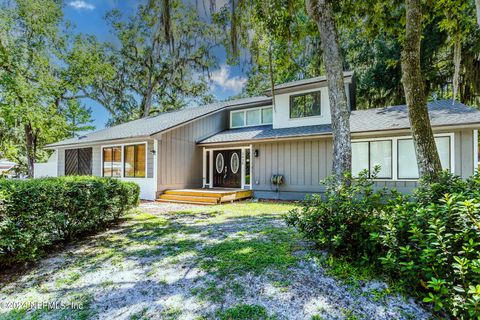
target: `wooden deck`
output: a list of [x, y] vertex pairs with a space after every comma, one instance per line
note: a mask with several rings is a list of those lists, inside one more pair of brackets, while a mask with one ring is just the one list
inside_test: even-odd
[[159, 202], [190, 203], [191, 204], [204, 204], [202, 205], [216, 204], [249, 198], [253, 197], [253, 191], [251, 190], [221, 188], [213, 188], [211, 189], [187, 189], [167, 190], [156, 200]]

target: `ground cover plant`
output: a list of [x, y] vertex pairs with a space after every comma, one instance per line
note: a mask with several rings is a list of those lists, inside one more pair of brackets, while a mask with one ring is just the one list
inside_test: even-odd
[[476, 174], [465, 181], [445, 171], [436, 183], [426, 180], [420, 181], [420, 187], [411, 195], [402, 195], [394, 191], [376, 190], [373, 182], [363, 175], [351, 185], [343, 185], [340, 189], [326, 181], [327, 186], [325, 196], [314, 196], [306, 201], [301, 209], [294, 209], [286, 215], [287, 223], [297, 227], [307, 238], [311, 239], [334, 255], [340, 256], [354, 264], [376, 268], [378, 273], [387, 275], [402, 287], [411, 292], [415, 292], [424, 302], [429, 303], [440, 316], [448, 315], [460, 318], [480, 317], [480, 254], [478, 249], [480, 245], [480, 175]]
[[33, 261], [39, 257], [46, 248], [60, 241], [78, 239], [87, 232], [92, 232], [102, 229], [109, 223], [117, 219], [139, 203], [139, 189], [138, 185], [113, 179], [90, 177], [62, 177], [56, 178], [21, 180], [0, 180], [0, 265], [11, 265], [23, 262]]

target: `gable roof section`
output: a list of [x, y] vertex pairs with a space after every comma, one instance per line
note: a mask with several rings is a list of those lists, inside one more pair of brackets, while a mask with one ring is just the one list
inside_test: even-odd
[[239, 105], [246, 105], [266, 103], [271, 102], [271, 98], [264, 96], [257, 97], [240, 99], [215, 103], [197, 107], [192, 107], [170, 112], [163, 113], [153, 116], [143, 118], [93, 132], [84, 136], [72, 138], [48, 145], [48, 148], [98, 142], [139, 137], [146, 137], [186, 124], [199, 118], [225, 109], [229, 107], [233, 107]]
[[[308, 89], [317, 87], [319, 83], [323, 82], [327, 82], [327, 76], [319, 76], [317, 77], [309, 78], [280, 84], [274, 86], [275, 92], [276, 94], [280, 94], [294, 91]], [[344, 71], [343, 74], [345, 83], [351, 82], [353, 77], [354, 73], [353, 71]], [[267, 96], [271, 96], [272, 93], [271, 90], [267, 90], [264, 94]]]
[[[250, 127], [226, 130], [210, 137], [199, 142], [201, 144], [209, 144], [246, 141], [276, 139], [307, 136], [329, 135], [333, 132], [330, 124], [322, 125], [272, 129], [271, 125], [266, 126]], [[410, 129], [407, 106], [405, 105], [400, 105], [391, 107], [372, 109], [352, 111], [350, 120], [352, 133], [356, 133], [382, 131], [401, 129]], [[458, 102], [453, 103], [452, 100], [441, 100], [428, 103], [429, 112], [431, 123], [433, 127], [446, 126], [457, 126], [471, 124], [480, 124], [480, 111]]]

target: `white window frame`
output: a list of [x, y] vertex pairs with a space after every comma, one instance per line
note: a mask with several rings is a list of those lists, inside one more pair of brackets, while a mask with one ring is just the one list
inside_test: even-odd
[[[271, 106], [265, 106], [263, 107], [249, 108], [230, 111], [230, 128], [234, 129], [248, 127], [252, 127], [266, 125], [271, 125], [273, 122], [273, 107]], [[247, 123], [247, 111], [254, 111], [259, 109], [260, 113], [260, 117], [261, 123], [259, 124], [249, 125], [245, 124]], [[236, 113], [241, 113], [243, 112], [244, 114], [244, 125], [240, 126], [233, 126], [233, 114]], [[261, 112], [265, 109], [272, 109], [272, 122], [268, 123], [263, 123], [263, 113]]]
[[[202, 166], [203, 170], [203, 179], [202, 177], [203, 184], [203, 188], [214, 188], [213, 181], [213, 170], [216, 170], [214, 165], [215, 159], [214, 161], [213, 155], [214, 151], [225, 150], [234, 150], [241, 149], [241, 153], [240, 157], [241, 167], [240, 166], [241, 174], [241, 189], [252, 189], [253, 173], [253, 154], [252, 145], [247, 146], [230, 147], [218, 148], [203, 148], [203, 162]], [[248, 148], [250, 151], [250, 183], [246, 185], [246, 151]], [[206, 183], [207, 166], [209, 164], [209, 183]], [[208, 164], [206, 163], [207, 155], [207, 151], [209, 154], [209, 158], [210, 160]], [[226, 162], [230, 160], [225, 159]]]
[[[355, 142], [362, 142], [379, 141], [392, 140], [392, 178], [390, 179], [383, 178], [373, 179], [375, 181], [390, 181], [407, 182], [418, 181], [418, 178], [413, 178], [409, 179], [405, 178], [398, 178], [398, 140], [410, 139], [414, 138], [410, 135], [403, 136], [383, 137], [376, 138], [358, 139], [351, 139], [352, 143]], [[451, 133], [442, 133], [434, 134], [434, 138], [441, 137], [450, 137], [450, 170], [452, 174], [455, 174], [455, 135], [452, 131]]]
[[393, 155], [394, 155], [393, 149], [397, 146], [393, 143], [395, 143], [392, 139], [388, 138], [382, 138], [384, 139], [377, 138], [373, 139], [370, 139], [367, 141], [352, 140], [351, 143], [362, 143], [367, 142], [368, 150], [368, 159], [369, 163], [367, 164], [368, 170], [368, 177], [370, 177], [372, 168], [371, 169], [370, 163], [371, 159], [370, 152], [370, 143], [373, 142], [390, 142], [391, 154], [390, 169], [390, 173], [391, 177], [390, 178], [386, 177], [380, 177], [375, 179], [375, 180], [380, 180], [378, 181], [385, 180], [391, 181], [394, 177], [394, 168], [393, 163], [397, 161], [396, 160]]
[[[107, 145], [102, 145], [101, 148], [100, 162], [101, 168], [101, 177], [104, 177], [103, 154], [103, 152], [104, 148], [119, 147], [121, 147], [121, 177], [119, 178], [134, 179], [147, 179], [148, 177], [148, 142], [146, 141], [140, 141], [142, 142], [122, 143]], [[125, 146], [137, 145], [141, 145], [142, 144], [146, 145], [145, 146], [145, 177], [125, 177], [124, 167], [125, 165], [124, 156], [124, 152]]]

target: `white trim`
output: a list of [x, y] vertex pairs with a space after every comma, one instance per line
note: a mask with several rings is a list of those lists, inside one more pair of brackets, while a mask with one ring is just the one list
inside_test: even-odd
[[209, 163], [210, 167], [209, 174], [209, 188], [213, 188], [213, 155], [213, 150], [208, 150], [209, 153], [210, 151], [209, 159], [210, 159]]
[[[148, 141], [142, 141], [140, 142], [133, 142], [120, 144], [102, 145], [100, 147], [101, 156], [100, 159], [101, 173], [101, 177], [104, 177], [103, 154], [103, 150], [104, 148], [115, 147], [121, 147], [121, 177], [112, 177], [114, 178], [137, 179], [147, 179], [148, 177], [148, 163], [149, 165], [148, 156]], [[142, 144], [146, 145], [145, 146], [145, 177], [125, 177], [124, 170], [125, 161], [124, 160], [124, 147], [127, 146], [136, 145], [140, 145]], [[154, 158], [154, 178], [155, 176], [155, 159], [155, 155]], [[154, 149], [155, 151], [155, 147], [154, 145]]]
[[203, 147], [202, 152], [202, 188], [206, 188], [207, 182], [206, 184], [207, 176], [206, 178], [207, 170], [207, 166], [208, 164], [206, 160], [207, 160], [207, 158], [206, 153], [207, 155], [206, 149], [207, 148]]
[[[216, 170], [216, 166], [214, 166], [215, 159], [213, 157], [213, 151], [230, 150], [234, 150], [241, 149], [241, 155], [240, 159], [241, 163], [241, 189], [252, 189], [252, 166], [253, 162], [252, 159], [253, 155], [252, 150], [252, 145], [247, 146], [230, 147], [218, 148], [210, 148], [204, 147], [204, 152], [210, 152], [210, 161], [209, 163], [210, 167], [210, 171], [209, 184], [204, 183], [204, 187], [208, 186], [208, 188], [214, 188], [213, 177], [213, 170]], [[250, 185], [245, 184], [246, 164], [246, 155], [245, 150], [250, 148]], [[206, 166], [207, 164], [205, 159], [203, 162], [203, 168], [204, 176], [206, 176]]]
[[[403, 178], [398, 178], [398, 140], [404, 140], [413, 139], [412, 135], [406, 135], [404, 136], [400, 136], [380, 137], [376, 138], [354, 139], [351, 140], [352, 143], [357, 142], [383, 141], [390, 140], [392, 141], [392, 170], [393, 170], [391, 179], [385, 178], [374, 179], [374, 181], [384, 181], [407, 182], [411, 182], [418, 181], [418, 178], [407, 179]], [[442, 133], [434, 134], [434, 137], [450, 137], [450, 171], [455, 175], [455, 142], [454, 144], [455, 133], [451, 132], [452, 133]]]
[[478, 137], [478, 129], [474, 129], [473, 132], [473, 153], [474, 159], [473, 163], [474, 165], [473, 172], [476, 173], [474, 172], [478, 171], [479, 160], [478, 151], [478, 142], [479, 144]]
[[[153, 178], [156, 182], [157, 185], [158, 181], [158, 155], [158, 141], [159, 140], [155, 139], [153, 141], [153, 148], [154, 152], [153, 157]], [[148, 160], [148, 142], [146, 148], [147, 153], [146, 158], [146, 169], [145, 167], [146, 172], [146, 176], [148, 176], [148, 168], [147, 164]]]
[[[248, 108], [244, 109], [232, 110], [229, 113], [229, 125], [231, 129], [235, 129], [247, 127], [251, 127], [265, 125], [269, 125], [273, 124], [273, 107], [271, 106], [261, 106], [263, 107]], [[256, 110], [260, 110], [260, 121], [262, 121], [258, 124], [250, 125], [246, 125], [247, 119], [246, 111], [254, 111]], [[241, 112], [245, 113], [244, 114], [244, 125], [242, 126], [233, 126], [233, 113], [239, 113]], [[268, 123], [263, 123], [263, 118], [262, 120], [263, 115], [262, 110], [264, 109], [268, 109], [268, 108], [272, 109], [272, 122]]]

